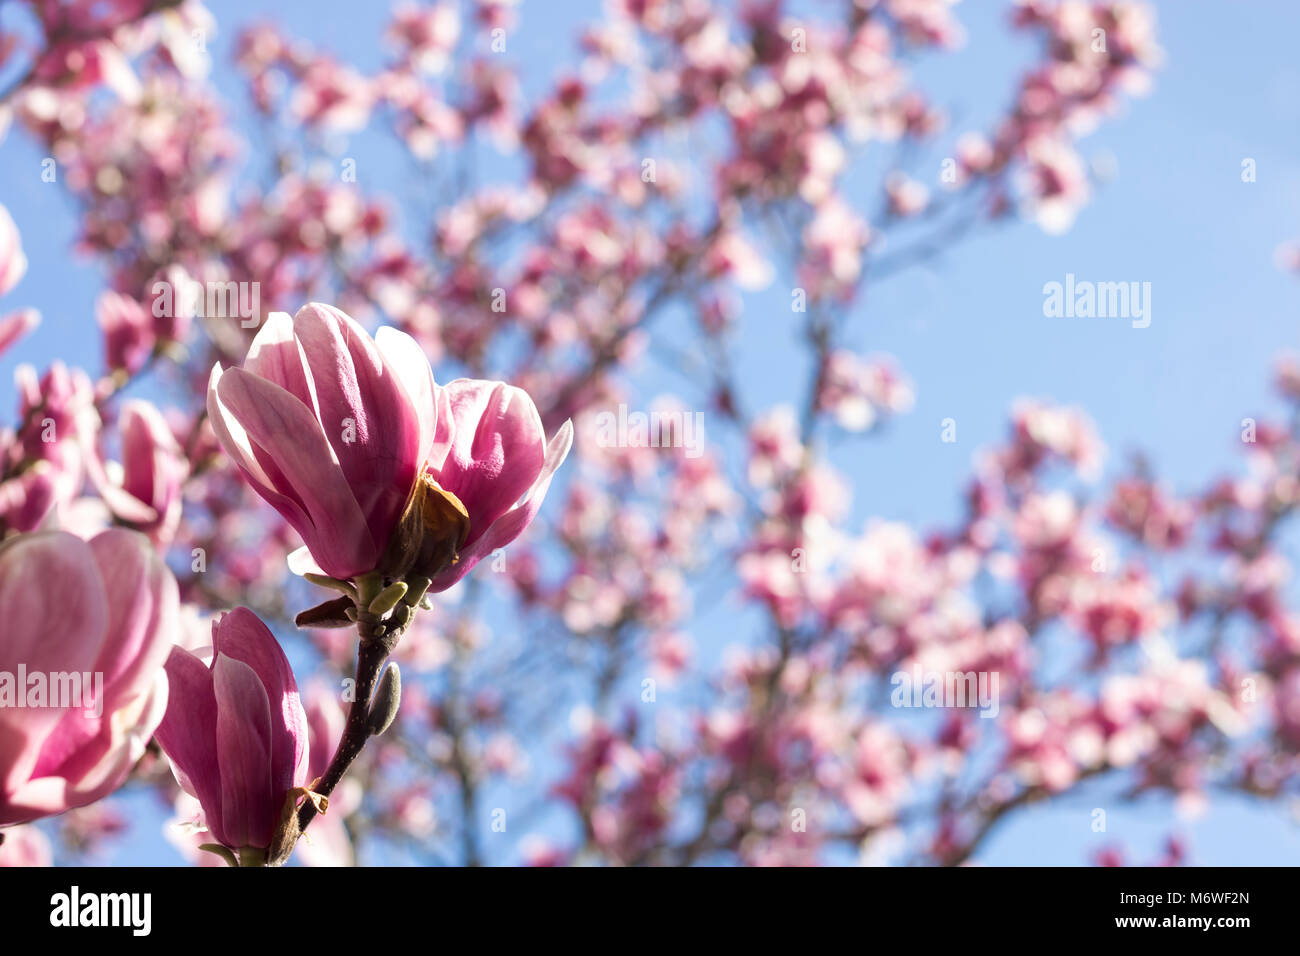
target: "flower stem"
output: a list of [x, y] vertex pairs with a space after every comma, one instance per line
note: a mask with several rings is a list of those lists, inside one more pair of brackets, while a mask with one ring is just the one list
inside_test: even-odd
[[[361, 751], [370, 735], [367, 726], [370, 702], [376, 682], [390, 650], [382, 640], [363, 640], [359, 646], [355, 683], [355, 697], [350, 706], [345, 730], [333, 759], [319, 783], [313, 787], [314, 792], [328, 797]], [[316, 806], [310, 801], [305, 801], [299, 811], [299, 828], [304, 829], [316, 814]]]
[[[385, 663], [404, 627], [385, 629], [368, 609], [369, 605], [383, 590], [382, 580], [376, 575], [367, 575], [357, 580], [357, 599], [359, 644], [354, 686], [354, 696], [349, 709], [345, 730], [330, 764], [319, 781], [312, 786], [313, 793], [326, 797], [330, 795], [362, 750], [371, 735], [368, 720], [372, 696]], [[296, 829], [278, 854], [275, 862], [283, 862], [289, 855], [296, 840], [319, 812], [314, 800], [305, 800], [297, 812]]]
[[243, 867], [262, 867], [266, 865], [267, 859], [267, 849], [262, 847], [248, 846], [243, 846], [238, 853], [238, 866]]

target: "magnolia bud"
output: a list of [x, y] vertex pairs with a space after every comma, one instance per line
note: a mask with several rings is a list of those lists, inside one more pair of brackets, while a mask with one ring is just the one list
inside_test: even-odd
[[322, 603], [312, 608], [300, 612], [295, 619], [295, 624], [301, 628], [343, 628], [352, 626], [353, 622], [347, 612], [354, 607], [352, 599], [348, 597], [340, 597]]
[[381, 617], [396, 607], [406, 594], [407, 586], [405, 582], [398, 581], [390, 585], [382, 591], [370, 602], [368, 609], [371, 614]]
[[356, 588], [351, 583], [316, 573], [308, 573], [303, 576], [308, 582], [340, 592], [355, 599], [357, 595]]
[[431, 583], [430, 578], [418, 576], [409, 576], [407, 579], [408, 589], [403, 599], [406, 604], [413, 608], [420, 605]]
[[396, 663], [390, 663], [383, 674], [373, 698], [366, 725], [371, 736], [378, 736], [384, 733], [392, 723], [396, 716], [400, 705], [401, 691], [400, 671]]

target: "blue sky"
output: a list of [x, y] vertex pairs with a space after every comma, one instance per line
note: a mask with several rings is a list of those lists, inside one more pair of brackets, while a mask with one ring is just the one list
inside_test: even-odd
[[[1177, 491], [1193, 491], [1220, 473], [1240, 468], [1239, 421], [1278, 408], [1269, 393], [1269, 375], [1278, 350], [1297, 346], [1294, 326], [1300, 283], [1275, 269], [1274, 248], [1300, 231], [1300, 71], [1293, 44], [1300, 31], [1300, 3], [1171, 0], [1155, 3], [1166, 61], [1149, 96], [1132, 101], [1081, 143], [1083, 155], [1113, 162], [1115, 172], [1065, 236], [1046, 236], [1029, 224], [1011, 226], [962, 245], [937, 262], [872, 287], [852, 318], [850, 344], [862, 351], [892, 353], [917, 387], [917, 407], [876, 440], [849, 448], [838, 461], [855, 483], [855, 524], [875, 515], [932, 527], [956, 516], [972, 452], [1002, 436], [1012, 400], [1028, 394], [1086, 408], [1108, 447], [1108, 472], [1122, 465], [1128, 451], [1140, 448]], [[99, 343], [86, 332], [102, 279], [92, 265], [68, 258], [76, 225], [63, 190], [39, 181], [39, 154], [25, 139], [11, 133], [0, 154], [0, 197], [19, 225], [31, 266], [4, 306], [39, 305], [45, 317], [41, 329], [0, 363], [0, 381], [9, 381], [18, 360], [44, 367], [55, 358], [99, 368]], [[1093, 806], [1108, 808], [1108, 842], [1126, 842], [1138, 860], [1154, 858], [1173, 816], [1169, 802], [1151, 799], [1128, 809], [1106, 799], [1105, 785], [1018, 815], [996, 832], [979, 858], [983, 863], [1079, 864], [1102, 842], [1088, 827]], [[918, 69], [938, 103], [963, 116], [962, 128], [979, 127], [1007, 103], [1032, 48], [1006, 28], [1004, 2], [968, 0], [956, 9], [970, 36], [963, 52], [926, 61]], [[1189, 838], [1193, 862], [1203, 864], [1282, 864], [1296, 861], [1300, 834], [1285, 808], [1218, 799], [1204, 817], [1173, 826]], [[740, 372], [757, 385], [754, 406], [797, 400], [804, 383], [783, 364], [795, 335], [784, 296], [747, 298]], [[376, 64], [386, 4], [278, 4], [275, 16], [290, 32], [363, 67]], [[574, 28], [599, 10], [598, 2], [524, 3], [508, 54], [523, 64], [526, 94], [536, 91], [538, 78], [575, 67]], [[1153, 322], [1143, 330], [1117, 320], [1044, 318], [1041, 287], [1069, 273], [1081, 279], [1151, 282]], [[236, 110], [247, 102], [227, 55], [237, 25], [261, 16], [258, 3], [231, 0], [213, 5], [220, 25], [213, 82]], [[159, 862], [176, 859], [147, 821], [112, 861]], [[694, 623], [697, 642], [728, 631], [724, 607]], [[676, 389], [679, 381], [649, 369], [642, 379], [649, 388]], [[958, 443], [939, 442], [940, 421], [957, 419]], [[1257, 182], [1241, 182], [1242, 159], [1256, 160]], [[366, 170], [368, 146], [351, 147]], [[373, 161], [385, 173], [386, 154], [376, 149]], [[260, 168], [254, 140], [251, 167]]]

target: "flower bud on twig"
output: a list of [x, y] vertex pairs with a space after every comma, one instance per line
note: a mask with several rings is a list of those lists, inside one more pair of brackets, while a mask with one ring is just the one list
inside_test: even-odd
[[371, 736], [378, 736], [384, 733], [392, 723], [396, 716], [400, 705], [401, 691], [400, 671], [396, 663], [391, 663], [384, 672], [374, 696], [367, 720], [367, 728]]
[[401, 602], [407, 591], [407, 583], [399, 581], [390, 585], [371, 601], [368, 607], [369, 612], [379, 617], [384, 616]]
[[324, 602], [316, 606], [301, 612], [295, 617], [295, 624], [300, 628], [342, 628], [351, 627], [354, 622], [348, 615], [348, 610], [354, 610], [354, 605], [351, 598], [344, 596]]

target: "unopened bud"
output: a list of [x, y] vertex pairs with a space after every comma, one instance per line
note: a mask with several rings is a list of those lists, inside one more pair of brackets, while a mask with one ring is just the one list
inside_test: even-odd
[[408, 589], [403, 599], [406, 604], [412, 607], [419, 606], [432, 582], [429, 578], [421, 576], [412, 576], [407, 578]]
[[295, 624], [300, 628], [341, 628], [350, 627], [354, 622], [347, 612], [356, 612], [351, 598], [344, 596], [324, 602], [316, 606], [301, 612], [295, 617]]
[[407, 591], [407, 584], [401, 580], [390, 585], [382, 591], [370, 602], [368, 609], [371, 614], [381, 617], [391, 611], [401, 602]]
[[396, 663], [390, 663], [382, 675], [377, 689], [374, 695], [367, 719], [367, 728], [371, 736], [378, 736], [384, 733], [392, 723], [396, 716], [400, 705], [401, 691], [400, 671]]
[[355, 599], [357, 595], [356, 588], [349, 582], [324, 575], [309, 572], [303, 575], [304, 579], [313, 584], [338, 591]]

